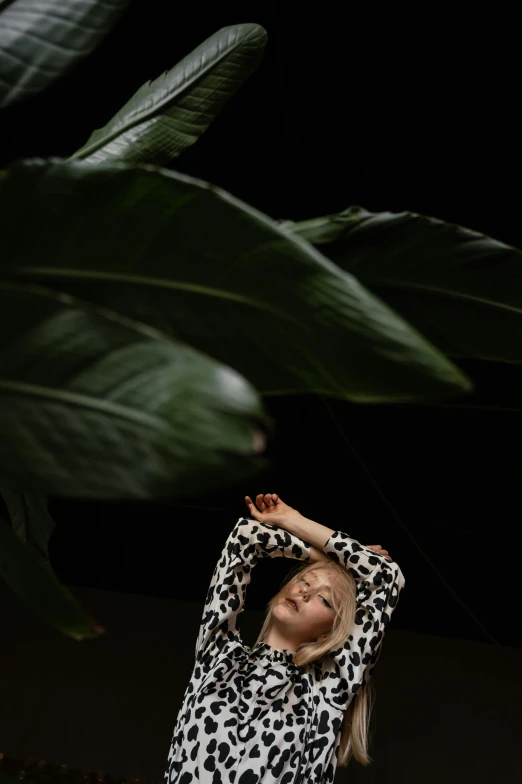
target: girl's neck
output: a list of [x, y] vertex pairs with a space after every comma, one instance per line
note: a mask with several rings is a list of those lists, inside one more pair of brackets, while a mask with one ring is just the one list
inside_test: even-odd
[[262, 641], [271, 647], [276, 650], [286, 650], [295, 653], [297, 646], [296, 642], [291, 640], [276, 628], [272, 628], [267, 632]]

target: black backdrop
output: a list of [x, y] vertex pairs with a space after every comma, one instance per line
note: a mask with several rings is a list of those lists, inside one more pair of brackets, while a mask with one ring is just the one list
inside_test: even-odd
[[[183, 6], [151, 0], [134, 3], [99, 51], [44, 94], [2, 113], [0, 165], [19, 157], [68, 155], [85, 141], [91, 130], [104, 124], [144, 81], [157, 77], [222, 25], [254, 20], [267, 28], [270, 43], [259, 69], [196, 145], [171, 167], [211, 181], [276, 218], [307, 218], [359, 204], [371, 210], [412, 210], [460, 223], [522, 248], [519, 142], [516, 121], [520, 69], [511, 32], [515, 21], [490, 12], [487, 18], [459, 19], [455, 13], [428, 12], [386, 13], [369, 4], [365, 10], [326, 1], [305, 12], [302, 5], [255, 2]], [[215, 560], [234, 521], [246, 512], [244, 493], [276, 492], [306, 515], [351, 534], [365, 544], [383, 543], [400, 564], [408, 585], [394, 619], [395, 628], [518, 646], [522, 644], [517, 536], [520, 518], [521, 412], [522, 375], [519, 367], [470, 362], [461, 364], [475, 382], [477, 391], [468, 400], [448, 400], [446, 406], [358, 406], [311, 397], [266, 399], [266, 404], [276, 423], [276, 435], [267, 452], [270, 469], [246, 485], [234, 482], [217, 492], [155, 504], [108, 503], [52, 499], [51, 509], [58, 523], [50, 554], [58, 574], [69, 583], [202, 601]], [[261, 583], [252, 586], [248, 605], [260, 610], [285, 573], [286, 564], [275, 563]], [[270, 280], [256, 282], [270, 296]], [[397, 514], [398, 520], [375, 487], [376, 483]], [[344, 439], [343, 432], [357, 450], [357, 458]]]

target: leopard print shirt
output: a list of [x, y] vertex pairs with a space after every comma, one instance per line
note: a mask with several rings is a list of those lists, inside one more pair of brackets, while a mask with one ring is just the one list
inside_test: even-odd
[[174, 729], [165, 772], [164, 784], [191, 784], [198, 781], [207, 784], [326, 784], [334, 779], [343, 713], [363, 684], [370, 678], [380, 653], [384, 632], [404, 585], [404, 578], [398, 565], [367, 549], [343, 532], [336, 531], [323, 548], [326, 554], [349, 569], [357, 584], [357, 607], [354, 627], [343, 647], [306, 666], [295, 666], [291, 651], [273, 649], [263, 642], [251, 648], [244, 644], [236, 625], [237, 616], [242, 611], [252, 570], [260, 557], [283, 557], [306, 560], [310, 557], [309, 545], [284, 530], [241, 517], [228, 538], [210, 584], [196, 646], [196, 663]]

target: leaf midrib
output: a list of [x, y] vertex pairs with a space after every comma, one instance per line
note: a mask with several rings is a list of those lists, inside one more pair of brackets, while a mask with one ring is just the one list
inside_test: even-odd
[[369, 280], [361, 277], [359, 281], [370, 288], [375, 288], [379, 287], [398, 290], [411, 290], [426, 294], [467, 302], [472, 302], [482, 306], [513, 313], [522, 314], [522, 308], [510, 305], [474, 295], [438, 287], [430, 287], [424, 284], [412, 283], [402, 283], [385, 279]]
[[300, 321], [291, 316], [285, 311], [271, 307], [268, 303], [252, 299], [244, 295], [233, 292], [192, 283], [184, 283], [161, 278], [155, 278], [148, 276], [81, 270], [75, 270], [68, 268], [44, 267], [25, 267], [20, 271], [16, 270], [16, 278], [53, 278], [60, 277], [68, 279], [88, 279], [104, 281], [112, 281], [135, 285], [180, 290], [237, 302], [268, 313], [273, 316], [287, 321], [302, 329], [306, 327]]
[[124, 420], [136, 423], [146, 427], [152, 426], [159, 430], [163, 429], [166, 423], [154, 416], [105, 399], [100, 399], [79, 393], [54, 389], [50, 387], [0, 379], [0, 395], [13, 392], [26, 397], [32, 397], [40, 400], [45, 399], [50, 402], [61, 403], [66, 405], [110, 414]]

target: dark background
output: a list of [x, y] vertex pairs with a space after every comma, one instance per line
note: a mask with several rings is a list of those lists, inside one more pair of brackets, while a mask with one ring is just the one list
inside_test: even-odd
[[[520, 67], [514, 20], [500, 13], [460, 20], [455, 12], [419, 11], [387, 13], [370, 4], [363, 10], [326, 1], [311, 7], [265, 2], [178, 5], [150, 0], [134, 3], [97, 52], [44, 94], [2, 112], [0, 166], [20, 157], [67, 156], [84, 143], [92, 130], [103, 125], [144, 81], [156, 78], [221, 26], [250, 20], [266, 27], [270, 40], [260, 67], [197, 143], [171, 167], [212, 182], [274, 217], [300, 219], [338, 211], [354, 203], [374, 211], [412, 210], [461, 224], [522, 248], [518, 111]], [[402, 567], [407, 586], [392, 623], [398, 629], [510, 646], [522, 646], [518, 535], [520, 520], [520, 455], [522, 374], [518, 366], [462, 362], [477, 388], [472, 396], [435, 406], [364, 406], [310, 396], [265, 399], [277, 429], [268, 449], [269, 469], [252, 482], [231, 484], [218, 492], [183, 498], [171, 503], [108, 503], [52, 499], [50, 507], [58, 526], [51, 543], [51, 559], [59, 577], [70, 584], [202, 602], [215, 561], [237, 517], [245, 514], [244, 493], [276, 492], [305, 515], [350, 534], [365, 544], [383, 544]], [[275, 561], [262, 583], [251, 586], [249, 608], [261, 610], [285, 574], [286, 565]], [[270, 296], [270, 279], [257, 283]], [[499, 666], [512, 667], [499, 649]]]

